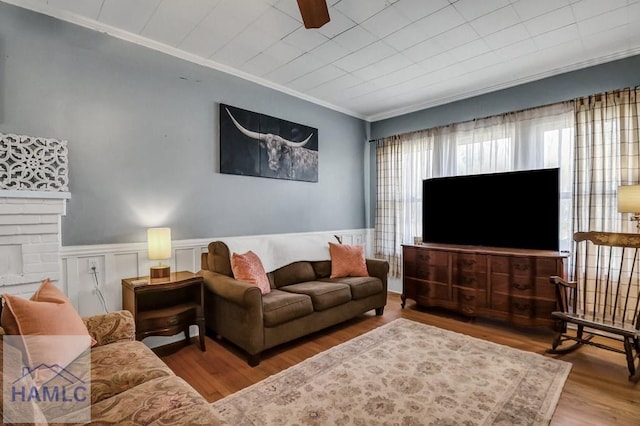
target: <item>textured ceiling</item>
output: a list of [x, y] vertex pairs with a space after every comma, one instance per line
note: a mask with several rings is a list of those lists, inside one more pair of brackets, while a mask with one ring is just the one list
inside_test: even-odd
[[373, 121], [461, 99], [576, 69], [634, 55], [640, 53], [640, 0], [328, 0], [331, 21], [320, 29], [304, 29], [295, 0], [0, 0], [100, 31], [241, 77], [351, 115]]

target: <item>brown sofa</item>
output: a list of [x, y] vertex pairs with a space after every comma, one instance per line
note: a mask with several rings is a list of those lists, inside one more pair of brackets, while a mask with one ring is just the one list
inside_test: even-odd
[[387, 260], [366, 259], [369, 277], [330, 278], [331, 261], [298, 261], [268, 273], [271, 289], [270, 293], [263, 296], [257, 286], [234, 279], [230, 261], [230, 250], [224, 242], [216, 241], [209, 244], [207, 253], [203, 253], [201, 258], [202, 268], [199, 273], [205, 280], [205, 320], [207, 331], [226, 339], [247, 352], [249, 365], [256, 366], [260, 361], [260, 355], [264, 350], [347, 320], [374, 309], [377, 315], [382, 315], [387, 299], [387, 278], [389, 267]]
[[[112, 313], [86, 318], [85, 323], [90, 334], [98, 343], [91, 350], [90, 358], [91, 390], [91, 424], [144, 425], [180, 424], [187, 425], [213, 425], [221, 423], [207, 401], [193, 388], [181, 378], [175, 375], [162, 360], [158, 357], [142, 342], [134, 340], [135, 328], [133, 317], [129, 311], [117, 311]], [[42, 402], [38, 404], [33, 403], [28, 406], [28, 416], [39, 424], [70, 423], [56, 416], [59, 406]], [[82, 378], [81, 372], [88, 369], [77, 369], [72, 362], [65, 370]], [[5, 352], [18, 350], [2, 341], [0, 347], [0, 356], [4, 356]], [[0, 416], [4, 416], [3, 407], [11, 409], [12, 403], [5, 407], [0, 393]], [[4, 362], [0, 367], [0, 375], [2, 375]], [[20, 359], [20, 357], [11, 356], [7, 359]], [[4, 335], [4, 330], [0, 327], [0, 336]]]

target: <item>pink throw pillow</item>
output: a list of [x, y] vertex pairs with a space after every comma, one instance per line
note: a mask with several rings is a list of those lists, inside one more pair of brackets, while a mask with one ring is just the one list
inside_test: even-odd
[[257, 255], [251, 251], [249, 251], [243, 254], [233, 253], [231, 259], [231, 267], [235, 279], [252, 284], [256, 285], [259, 287], [262, 294], [268, 294], [271, 290], [269, 281], [261, 261]]
[[[90, 335], [82, 319], [64, 293], [46, 278], [33, 296], [29, 299], [9, 294], [3, 294], [4, 305], [0, 322], [8, 335], [21, 335], [27, 353], [27, 357], [31, 368], [43, 363], [50, 366], [54, 364], [64, 368], [87, 349], [97, 343]], [[36, 371], [35, 381], [39, 385], [51, 378], [50, 371]], [[47, 336], [79, 336], [81, 339], [66, 339], [57, 343]], [[33, 336], [44, 336], [39, 338]]]
[[337, 244], [329, 242], [330, 255], [331, 259], [331, 273], [330, 278], [336, 278], [352, 276], [359, 277], [365, 277], [369, 276], [364, 253], [364, 247], [360, 245], [349, 245]]

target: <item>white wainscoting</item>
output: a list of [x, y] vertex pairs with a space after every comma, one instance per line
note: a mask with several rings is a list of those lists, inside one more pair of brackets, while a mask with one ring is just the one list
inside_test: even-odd
[[[109, 311], [120, 310], [122, 305], [121, 279], [148, 275], [150, 266], [154, 263], [148, 259], [146, 242], [141, 243], [75, 246], [63, 246], [60, 251], [62, 267], [62, 279], [69, 298], [82, 316], [88, 316], [105, 312], [96, 292], [96, 276], [98, 285], [105, 299]], [[287, 234], [195, 239], [172, 241], [172, 260], [164, 262], [170, 264], [172, 271], [187, 270], [195, 272], [200, 271], [201, 253], [206, 252], [209, 242], [221, 239], [228, 241], [237, 238], [244, 240], [286, 236], [293, 239], [308, 235], [337, 235], [341, 237], [344, 244], [364, 244], [367, 256], [373, 256], [373, 229], [357, 229], [326, 232], [296, 233]], [[178, 335], [173, 337], [150, 337], [144, 340], [146, 344], [153, 347], [177, 341], [185, 337]], [[192, 326], [190, 331], [192, 336], [199, 334], [196, 326]], [[96, 266], [96, 275], [92, 274], [91, 265]]]

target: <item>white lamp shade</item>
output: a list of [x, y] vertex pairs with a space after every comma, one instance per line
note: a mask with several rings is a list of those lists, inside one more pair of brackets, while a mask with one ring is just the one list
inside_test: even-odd
[[171, 232], [170, 228], [149, 228], [147, 233], [148, 235], [148, 255], [150, 260], [162, 260], [171, 258]]
[[624, 186], [619, 186], [617, 199], [618, 211], [622, 213], [635, 213], [640, 212], [640, 185], [628, 185]]

